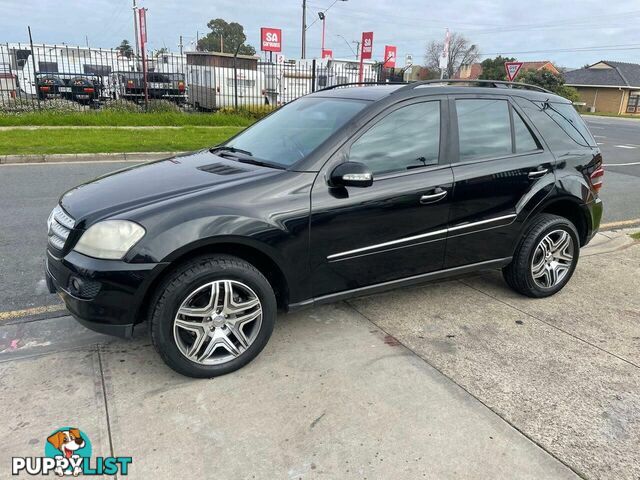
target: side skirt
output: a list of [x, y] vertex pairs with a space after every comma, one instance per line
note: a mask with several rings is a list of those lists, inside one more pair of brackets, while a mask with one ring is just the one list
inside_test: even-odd
[[359, 296], [372, 294], [412, 285], [474, 272], [484, 270], [490, 270], [500, 268], [508, 265], [511, 261], [513, 257], [507, 257], [496, 259], [427, 273], [380, 283], [355, 289], [329, 294], [288, 305], [288, 311], [294, 311], [308, 307], [322, 304], [335, 302]]

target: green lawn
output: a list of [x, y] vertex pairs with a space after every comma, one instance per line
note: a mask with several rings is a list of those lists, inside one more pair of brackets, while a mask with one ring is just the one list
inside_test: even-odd
[[43, 111], [14, 114], [0, 113], [0, 126], [245, 126], [249, 126], [255, 121], [255, 117], [248, 114], [220, 113], [196, 113], [174, 112], [146, 113], [106, 111], [94, 111], [63, 113]]
[[119, 128], [49, 129], [17, 130], [0, 130], [0, 155], [10, 155], [68, 153], [102, 153], [135, 152], [187, 151], [215, 145], [225, 140], [244, 128], [236, 126], [224, 127], [201, 127], [188, 126], [179, 128], [135, 129]]
[[635, 232], [630, 235], [634, 240], [639, 240], [640, 242], [640, 232]]

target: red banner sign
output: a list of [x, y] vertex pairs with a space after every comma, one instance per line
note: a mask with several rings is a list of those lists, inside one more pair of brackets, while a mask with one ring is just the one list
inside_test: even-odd
[[324, 49], [322, 52], [322, 59], [332, 59], [333, 57], [333, 53], [331, 49]]
[[384, 68], [395, 68], [396, 64], [396, 60], [397, 48], [396, 46], [387, 45], [385, 46], [384, 61]]
[[147, 43], [147, 37], [146, 14], [146, 9], [142, 8], [138, 9], [139, 15], [139, 19], [140, 37], [142, 44]]
[[373, 50], [373, 32], [362, 32], [361, 51], [361, 60], [367, 59], [371, 59]]
[[281, 29], [262, 27], [261, 30], [261, 51], [277, 52], [281, 52], [282, 48], [282, 33]]

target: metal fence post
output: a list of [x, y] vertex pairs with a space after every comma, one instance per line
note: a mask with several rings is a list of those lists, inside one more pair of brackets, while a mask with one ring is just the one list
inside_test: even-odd
[[316, 60], [315, 57], [312, 61], [312, 82], [311, 89], [312, 93], [316, 91]]
[[234, 87], [234, 107], [235, 111], [238, 111], [238, 95], [237, 62], [237, 50], [236, 53], [233, 58], [233, 65], [234, 77], [233, 81]]
[[33, 67], [34, 77], [34, 83], [36, 94], [37, 101], [39, 111], [41, 108], [40, 101], [40, 97], [38, 89], [38, 84], [36, 72], [35, 53], [33, 45], [32, 36], [30, 26], [28, 26], [28, 31], [30, 43], [32, 63]]

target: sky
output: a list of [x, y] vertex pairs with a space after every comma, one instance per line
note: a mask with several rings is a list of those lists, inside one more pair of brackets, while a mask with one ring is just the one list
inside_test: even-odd
[[[399, 62], [403, 62], [405, 54], [412, 54], [415, 64], [423, 64], [426, 45], [432, 40], [443, 40], [446, 28], [462, 34], [478, 47], [484, 58], [502, 54], [526, 61], [550, 60], [562, 67], [577, 68], [604, 59], [640, 63], [640, 0], [543, 0], [535, 1], [509, 0], [484, 1], [440, 0], [351, 0], [334, 2], [330, 0], [307, 0], [307, 58], [320, 56], [322, 25], [316, 14], [332, 5], [326, 13], [326, 47], [333, 50], [335, 58], [353, 58], [354, 41], [359, 40], [362, 31], [374, 31], [374, 59], [382, 59], [385, 45], [397, 45]], [[179, 36], [183, 35], [186, 50], [192, 49], [196, 36], [207, 34], [207, 21], [218, 17], [243, 24], [250, 45], [259, 50], [261, 26], [283, 29], [283, 53], [288, 58], [300, 58], [302, 0], [138, 0], [138, 5], [148, 8], [149, 49], [165, 47], [172, 51], [178, 51]], [[35, 43], [85, 45], [87, 41], [93, 47], [115, 47], [125, 38], [133, 43], [132, 0], [27, 0], [0, 0], [0, 42], [28, 42], [27, 25], [31, 26]]]

